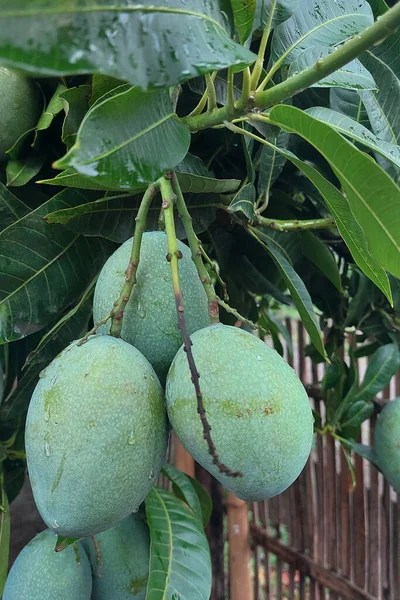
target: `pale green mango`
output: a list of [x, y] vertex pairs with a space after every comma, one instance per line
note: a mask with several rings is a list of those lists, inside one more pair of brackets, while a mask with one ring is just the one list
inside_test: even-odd
[[85, 344], [79, 345], [75, 342], [65, 349], [43, 372], [31, 399], [26, 422], [26, 452], [33, 493], [39, 511], [46, 524], [57, 534], [74, 538], [95, 534], [114, 526], [119, 520], [137, 509], [151, 488], [159, 473], [164, 460], [168, 437], [167, 421], [161, 386], [152, 367], [138, 350], [122, 340], [107, 336], [92, 336]]
[[34, 81], [26, 77], [22, 74], [4, 67], [0, 67], [0, 162], [6, 160], [8, 156], [5, 152], [12, 147], [22, 134], [35, 126], [38, 120], [40, 113], [40, 95], [39, 90]]
[[375, 450], [377, 457], [379, 466], [382, 472], [393, 488], [400, 493], [400, 398], [396, 398], [385, 406], [379, 417], [375, 428], [374, 439]]
[[148, 527], [139, 515], [129, 515], [114, 527], [96, 536], [97, 550], [92, 539], [85, 539], [84, 544], [91, 563], [93, 574], [93, 585], [92, 600], [145, 600], [149, 569], [150, 547], [150, 539]]
[[78, 543], [77, 555], [71, 545], [59, 553], [54, 550], [58, 537], [48, 529], [40, 533], [27, 544], [18, 556], [9, 573], [3, 594], [3, 600], [90, 600], [92, 588], [92, 575], [89, 561], [83, 546]]
[[200, 377], [200, 385], [208, 420], [211, 426], [211, 434], [221, 461], [234, 471], [240, 471], [244, 477], [232, 478], [222, 474], [212, 463], [198, 414], [196, 397], [188, 366], [186, 354], [181, 347], [172, 364], [167, 378], [166, 397], [168, 414], [173, 428], [184, 446], [195, 459], [239, 498], [257, 501], [272, 497], [280, 493], [293, 483], [302, 470], [310, 453], [313, 439], [313, 418], [308, 397], [303, 386], [293, 370], [276, 351], [254, 336], [238, 328], [217, 324], [196, 332], [191, 336], [193, 344], [192, 350]]
[[[125, 310], [121, 334], [122, 338], [140, 350], [152, 365], [163, 384], [170, 365], [182, 342], [181, 335], [177, 325], [176, 308], [169, 264], [166, 259], [168, 252], [166, 235], [162, 232], [148, 232], [143, 235], [140, 258], [137, 274], [137, 282]], [[118, 297], [125, 280], [125, 272], [129, 262], [132, 244], [131, 238], [121, 246], [108, 260], [101, 271], [95, 290], [93, 311], [94, 321], [98, 322], [109, 313]], [[207, 298], [199, 278], [188, 247], [179, 241], [179, 249], [182, 253], [182, 259], [178, 262], [184, 303], [186, 324], [190, 333], [207, 326], [209, 322]], [[98, 329], [98, 333], [109, 333], [110, 322]]]

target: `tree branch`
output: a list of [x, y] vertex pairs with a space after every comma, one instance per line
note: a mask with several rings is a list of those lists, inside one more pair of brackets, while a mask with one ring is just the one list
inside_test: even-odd
[[282, 220], [269, 218], [258, 216], [257, 220], [260, 225], [267, 226], [278, 231], [283, 232], [314, 229], [327, 229], [336, 227], [335, 221], [332, 217], [302, 220]]
[[172, 188], [171, 182], [168, 177], [164, 177], [157, 181], [162, 197], [162, 205], [164, 212], [165, 228], [167, 236], [168, 248], [167, 260], [170, 262], [172, 279], [177, 313], [178, 325], [182, 335], [184, 345], [184, 349], [186, 353], [192, 380], [195, 389], [197, 400], [197, 410], [200, 417], [203, 429], [203, 436], [207, 443], [209, 452], [212, 458], [212, 462], [216, 465], [220, 472], [232, 477], [238, 477], [243, 475], [239, 472], [235, 472], [220, 461], [215, 445], [211, 437], [211, 427], [207, 419], [199, 381], [200, 375], [197, 370], [192, 351], [192, 343], [185, 320], [183, 298], [180, 283], [178, 262], [182, 255], [179, 249], [176, 236], [173, 212], [173, 207], [176, 197]]

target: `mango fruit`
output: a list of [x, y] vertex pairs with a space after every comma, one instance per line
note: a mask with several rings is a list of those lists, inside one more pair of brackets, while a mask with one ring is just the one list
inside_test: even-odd
[[[125, 310], [121, 334], [121, 338], [139, 349], [150, 362], [163, 384], [170, 365], [182, 342], [181, 335], [177, 325], [176, 309], [169, 262], [165, 259], [168, 253], [166, 236], [164, 232], [145, 232], [142, 239], [140, 259], [137, 274], [137, 281]], [[125, 280], [125, 272], [129, 262], [133, 237], [119, 247], [105, 264], [99, 276], [95, 290], [93, 312], [94, 321], [98, 322], [108, 314], [117, 300]], [[179, 241], [179, 248], [182, 253], [182, 259], [178, 262], [185, 309], [186, 322], [190, 333], [207, 326], [209, 322], [207, 298], [191, 257], [190, 249]], [[110, 321], [99, 329], [98, 333], [109, 333]]]
[[25, 431], [27, 461], [34, 498], [39, 512], [49, 528], [59, 535], [75, 538], [96, 534], [113, 526], [121, 519], [137, 509], [155, 482], [164, 460], [168, 437], [167, 421], [161, 386], [151, 365], [137, 349], [120, 339], [108, 336], [91, 336], [86, 343], [73, 342], [42, 372], [29, 406]]
[[192, 349], [197, 369], [200, 374], [200, 385], [207, 417], [212, 429], [211, 434], [221, 461], [233, 471], [240, 471], [243, 477], [234, 478], [221, 474], [212, 461], [203, 433], [201, 422], [197, 412], [197, 401], [184, 348], [180, 348], [169, 370], [166, 386], [166, 403], [171, 424], [183, 445], [196, 460], [239, 498], [256, 501], [272, 497], [282, 492], [293, 483], [302, 470], [310, 453], [313, 439], [313, 418], [308, 397], [303, 386], [294, 371], [275, 350], [253, 335], [238, 328], [217, 324], [195, 332], [191, 337], [193, 344]]
[[400, 493], [400, 398], [396, 398], [385, 406], [379, 417], [375, 428], [374, 439], [374, 445], [379, 467], [390, 484], [396, 491]]
[[96, 536], [96, 541], [98, 548], [96, 548], [91, 538], [87, 538], [83, 542], [91, 563], [93, 575], [93, 585], [92, 600], [145, 600], [149, 568], [150, 546], [149, 528], [139, 515], [133, 513], [121, 521], [114, 527]]
[[92, 575], [89, 561], [82, 544], [78, 543], [76, 553], [71, 545], [59, 553], [54, 550], [58, 538], [49, 530], [45, 530], [32, 539], [24, 548], [18, 556], [9, 573], [3, 594], [3, 600], [90, 600], [92, 588]]
[[39, 118], [41, 105], [39, 90], [35, 82], [22, 74], [4, 67], [0, 67], [0, 163], [8, 158], [6, 151], [12, 148], [12, 147], [22, 134], [35, 126]]

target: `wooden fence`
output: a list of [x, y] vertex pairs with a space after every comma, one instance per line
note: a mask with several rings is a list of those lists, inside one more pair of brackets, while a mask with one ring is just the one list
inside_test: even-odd
[[[194, 473], [210, 492], [214, 502], [214, 512], [208, 531], [212, 555], [214, 578], [212, 600], [279, 600], [283, 599], [310, 600], [400, 600], [400, 508], [396, 494], [374, 467], [357, 456], [353, 457], [357, 485], [353, 487], [351, 475], [343, 453], [331, 436], [316, 436], [314, 447], [305, 469], [296, 482], [282, 495], [261, 503], [248, 504], [228, 494], [202, 469], [196, 466], [177, 441], [173, 451], [177, 466], [190, 474]], [[301, 323], [287, 321], [294, 348], [293, 356], [286, 356], [309, 390], [318, 389], [315, 384], [322, 379], [322, 366], [315, 367], [304, 355], [304, 348], [308, 340]], [[400, 393], [400, 378], [396, 377], [385, 391], [382, 398], [393, 398]], [[374, 420], [363, 425], [362, 439], [364, 443], [373, 442]], [[315, 398], [310, 396], [314, 408], [324, 410], [323, 403], [314, 391]], [[366, 369], [365, 361], [360, 361], [360, 372]]]

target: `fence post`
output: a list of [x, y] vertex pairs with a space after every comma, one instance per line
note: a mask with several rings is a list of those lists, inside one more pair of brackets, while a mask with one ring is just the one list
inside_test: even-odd
[[253, 600], [253, 593], [252, 580], [250, 568], [250, 562], [251, 554], [249, 540], [249, 532], [248, 503], [237, 498], [230, 492], [227, 499], [229, 549], [230, 571], [230, 600]]

